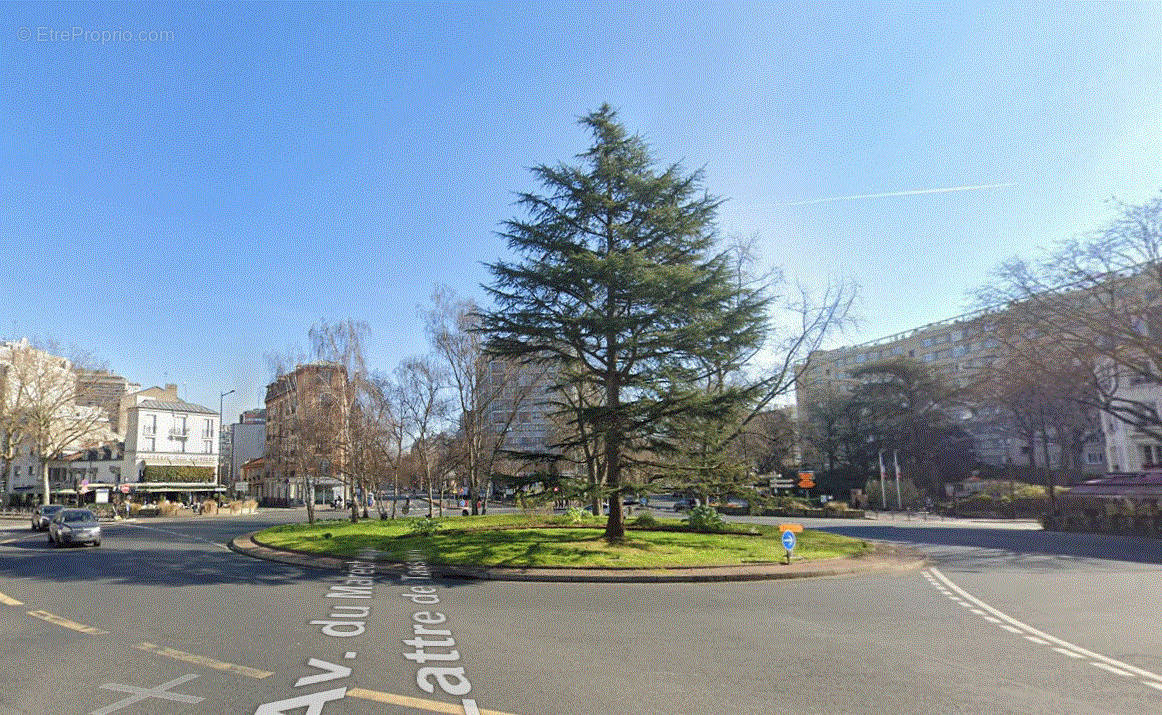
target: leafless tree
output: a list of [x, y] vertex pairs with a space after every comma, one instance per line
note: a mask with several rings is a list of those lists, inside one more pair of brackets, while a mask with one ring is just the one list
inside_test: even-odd
[[435, 481], [437, 474], [438, 447], [436, 441], [450, 408], [450, 400], [443, 394], [449, 379], [444, 370], [429, 357], [416, 357], [405, 360], [396, 370], [396, 381], [399, 387], [403, 419], [413, 451], [419, 460], [428, 494], [428, 517], [434, 516]]
[[1162, 419], [1152, 399], [1142, 399], [1126, 388], [1142, 383], [1157, 384], [1162, 366], [1162, 195], [1139, 206], [1117, 204], [1117, 216], [1102, 231], [1058, 244], [1037, 260], [1011, 259], [996, 270], [993, 282], [977, 292], [980, 304], [1004, 309], [998, 312], [1009, 352], [1019, 355], [1023, 364], [1043, 375], [1086, 366], [1086, 389], [1074, 396], [1080, 404], [1101, 410], [1143, 433], [1162, 440]]
[[70, 358], [60, 357], [60, 347], [48, 342], [39, 347], [26, 341], [8, 343], [0, 348], [0, 364], [3, 370], [2, 383], [3, 403], [0, 407], [0, 428], [3, 432], [3, 455], [5, 472], [20, 448], [26, 448], [29, 454], [40, 466], [44, 504], [50, 502], [49, 461], [60, 458], [65, 452], [91, 446], [112, 437], [105, 415], [98, 407], [81, 405], [92, 400], [94, 383], [78, 379], [80, 371], [97, 369], [92, 356], [79, 352]]

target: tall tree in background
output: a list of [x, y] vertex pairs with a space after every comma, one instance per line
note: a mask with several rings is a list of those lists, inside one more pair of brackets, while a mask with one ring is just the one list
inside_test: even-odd
[[1008, 353], [1017, 355], [1025, 368], [1060, 383], [1080, 366], [1089, 367], [1084, 376], [1087, 389], [1072, 394], [1078, 404], [1099, 409], [1141, 432], [1162, 440], [1162, 416], [1152, 398], [1142, 399], [1126, 388], [1143, 383], [1157, 383], [1162, 377], [1162, 195], [1137, 206], [1117, 204], [1117, 215], [1105, 228], [1091, 235], [1063, 242], [1035, 260], [1011, 259], [995, 271], [993, 282], [976, 292], [982, 306], [1006, 308], [998, 314], [998, 333]]
[[520, 371], [504, 361], [492, 365], [484, 349], [485, 336], [478, 330], [479, 310], [473, 301], [459, 299], [449, 288], [441, 287], [434, 290], [431, 306], [425, 313], [426, 329], [435, 354], [447, 376], [459, 414], [461, 459], [460, 470], [468, 488], [471, 513], [475, 515], [486, 508], [488, 483], [509, 431], [523, 405], [533, 397], [531, 393], [542, 383], [536, 373], [521, 385]]
[[[560, 380], [573, 380], [599, 388], [603, 401], [579, 412], [577, 419], [600, 440], [604, 451], [602, 467], [611, 504], [621, 504], [624, 474], [634, 452], [658, 449], [654, 426], [677, 416], [720, 413], [736, 404], [746, 391], [732, 387], [714, 395], [696, 388], [721, 357], [759, 348], [766, 334], [766, 298], [758, 291], [737, 292], [728, 257], [716, 248], [715, 214], [720, 202], [701, 190], [701, 172], [685, 173], [677, 164], [658, 169], [643, 139], [628, 134], [608, 105], [579, 120], [595, 138], [577, 165], [538, 166], [532, 170], [544, 192], [520, 194], [519, 202], [528, 217], [505, 222], [503, 235], [521, 262], [500, 261], [490, 266], [495, 281], [488, 288], [496, 307], [481, 316], [493, 354], [549, 367]], [[604, 537], [623, 540], [625, 531], [621, 508], [612, 508]]]
[[354, 413], [360, 402], [360, 397], [367, 389], [370, 380], [362, 348], [370, 329], [365, 322], [348, 319], [332, 323], [324, 320], [312, 327], [309, 332], [313, 355], [315, 359], [340, 366], [345, 378], [330, 397], [339, 411], [336, 433], [338, 461], [331, 468], [349, 486], [351, 521], [357, 524], [360, 514], [360, 503], [366, 508], [368, 489], [366, 475], [356, 469], [357, 464], [353, 457], [356, 450], [354, 429], [355, 421]]
[[81, 370], [94, 368], [88, 355], [78, 355], [70, 359], [58, 356], [61, 351], [56, 345], [45, 344], [42, 349], [25, 341], [6, 344], [3, 356], [4, 423], [0, 428], [7, 427], [5, 456], [9, 461], [22, 446], [40, 466], [43, 504], [51, 501], [48, 462], [61, 457], [65, 452], [91, 446], [112, 437], [106, 417], [99, 408], [79, 404], [92, 401], [96, 389], [93, 383], [77, 379]]
[[910, 472], [913, 483], [938, 494], [944, 483], [964, 477], [968, 466], [974, 463], [970, 436], [956, 424], [955, 413], [963, 408], [965, 395], [962, 389], [915, 360], [898, 358], [865, 365], [852, 371], [852, 376], [863, 380], [853, 393], [853, 399], [862, 411], [872, 456], [881, 448], [889, 454], [898, 450], [905, 474]]
[[448, 416], [451, 407], [448, 397], [442, 393], [447, 384], [447, 374], [430, 356], [404, 360], [396, 370], [396, 381], [400, 394], [401, 420], [407, 431], [412, 453], [418, 461], [428, 496], [428, 517], [434, 516], [435, 482], [438, 476], [440, 452], [439, 438], [440, 430]]

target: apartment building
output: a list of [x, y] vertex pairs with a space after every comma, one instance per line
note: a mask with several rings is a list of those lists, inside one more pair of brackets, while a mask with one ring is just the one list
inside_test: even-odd
[[[1162, 440], [1144, 432], [1109, 415], [1103, 415], [1101, 419], [1108, 464], [1112, 472], [1135, 472], [1162, 468]], [[1153, 406], [1156, 414], [1162, 416], [1162, 383], [1137, 380], [1129, 380], [1116, 391], [1119, 398]]]
[[265, 453], [266, 431], [266, 409], [254, 409], [241, 413], [238, 422], [227, 426], [223, 436], [223, 456], [222, 461], [225, 469], [221, 479], [222, 484], [232, 488], [237, 482], [242, 481], [242, 465], [252, 460], [263, 457]]
[[345, 394], [349, 387], [346, 371], [341, 364], [322, 361], [297, 366], [267, 386], [265, 400], [265, 444], [262, 476], [257, 484], [249, 483], [250, 494], [264, 503], [278, 505], [302, 503], [311, 498], [316, 503], [325, 503], [339, 497], [349, 499], [342, 476], [348, 467], [342, 436], [347, 431], [348, 417], [345, 411]]
[[[977, 311], [860, 344], [812, 353], [805, 371], [796, 387], [797, 406], [800, 415], [809, 416], [815, 402], [826, 393], [851, 393], [861, 380], [852, 374], [861, 367], [886, 360], [905, 358], [918, 361], [946, 379], [952, 387], [967, 388], [979, 378], [982, 370], [1005, 358], [1007, 350], [997, 336], [998, 314], [994, 311]], [[1031, 455], [1028, 445], [1010, 427], [1002, 410], [994, 404], [979, 403], [960, 406], [953, 416], [972, 439], [975, 455], [980, 462], [994, 466], [1041, 463], [1040, 455]], [[1100, 474], [1106, 471], [1104, 443], [1098, 435], [1084, 448], [1083, 473]], [[1055, 444], [1050, 446], [1051, 458], [1056, 462], [1059, 452]]]
[[217, 480], [218, 452], [218, 413], [212, 409], [178, 399], [155, 399], [150, 395], [161, 388], [151, 388], [136, 393], [133, 404], [127, 407], [125, 454], [121, 472], [122, 482], [133, 485], [134, 491], [142, 493], [159, 492], [179, 497], [204, 496], [221, 490]]
[[[45, 458], [50, 462], [67, 454], [116, 439], [107, 416], [100, 408], [88, 402], [91, 385], [79, 379], [80, 370], [68, 359], [35, 347], [26, 339], [0, 343], [0, 411], [12, 415], [35, 413], [38, 423], [50, 426], [41, 435], [40, 445], [51, 452], [43, 455], [36, 449], [27, 423], [12, 428], [22, 432], [5, 473], [0, 474], [0, 491], [8, 498], [15, 497], [23, 501], [43, 499]], [[58, 491], [66, 485], [52, 483], [50, 474], [49, 493]], [[6, 439], [8, 435], [0, 434], [0, 439]]]

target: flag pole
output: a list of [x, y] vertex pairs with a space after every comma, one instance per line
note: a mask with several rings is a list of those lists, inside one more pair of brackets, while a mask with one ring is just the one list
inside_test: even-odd
[[887, 510], [886, 492], [885, 485], [885, 470], [883, 458], [883, 449], [880, 449], [878, 453], [879, 461], [879, 472], [881, 492], [881, 501], [884, 510]]
[[897, 509], [902, 511], [902, 504], [900, 488], [900, 469], [898, 461], [898, 450], [893, 450], [893, 458], [897, 498]]

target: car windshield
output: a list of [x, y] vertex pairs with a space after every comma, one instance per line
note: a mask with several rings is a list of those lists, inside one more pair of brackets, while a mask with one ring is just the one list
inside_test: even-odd
[[51, 505], [49, 506], [45, 506], [41, 508], [42, 513], [50, 515], [58, 512], [65, 507], [58, 505]]
[[85, 510], [69, 510], [64, 512], [60, 519], [64, 522], [75, 522], [96, 521], [96, 517], [91, 511]]

